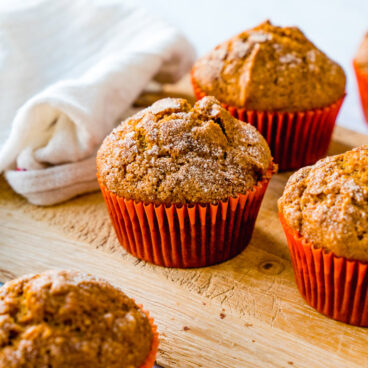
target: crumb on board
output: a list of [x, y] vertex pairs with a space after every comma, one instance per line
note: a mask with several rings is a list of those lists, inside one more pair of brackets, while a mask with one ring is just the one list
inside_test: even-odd
[[220, 318], [223, 319], [227, 316], [223, 313], [220, 313]]
[[183, 331], [187, 331], [191, 329], [187, 326], [184, 326], [183, 329]]
[[245, 325], [243, 326], [247, 327], [251, 327], [254, 325], [252, 324], [247, 322], [243, 324]]
[[291, 361], [286, 362], [290, 365], [291, 365], [295, 364]]

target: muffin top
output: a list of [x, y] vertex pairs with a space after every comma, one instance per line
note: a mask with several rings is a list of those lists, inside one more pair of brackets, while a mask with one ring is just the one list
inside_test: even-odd
[[368, 73], [368, 32], [367, 32], [364, 37], [362, 42], [359, 47], [355, 57], [355, 61], [358, 66], [363, 70]]
[[330, 59], [305, 37], [303, 33], [296, 27], [277, 27], [266, 21], [258, 26], [242, 33], [219, 45], [212, 51], [197, 61], [192, 69], [192, 77], [195, 84], [208, 95], [212, 95], [219, 99], [222, 103], [251, 110], [266, 111], [301, 111], [325, 107], [333, 103], [345, 94], [345, 74], [341, 67]]
[[271, 156], [269, 148], [265, 140], [255, 128], [234, 118], [212, 97], [207, 97], [196, 103], [193, 107], [184, 99], [167, 98], [156, 102], [151, 106], [123, 122], [106, 137], [97, 154], [97, 169], [99, 177], [108, 190], [124, 198], [159, 204], [211, 203], [248, 191], [260, 180], [270, 174]]
[[7, 283], [0, 290], [0, 368], [39, 368], [43, 367], [64, 368], [123, 368], [137, 368], [141, 366], [151, 350], [153, 336], [151, 326], [144, 312], [129, 298], [121, 291], [105, 281], [93, 278], [89, 275], [76, 272], [60, 271], [49, 271], [41, 274], [26, 276]]
[[364, 261], [368, 261], [368, 144], [345, 153], [320, 160], [315, 165], [303, 168], [290, 177], [283, 194], [278, 203], [279, 209], [289, 225], [317, 247], [332, 251], [337, 256]]

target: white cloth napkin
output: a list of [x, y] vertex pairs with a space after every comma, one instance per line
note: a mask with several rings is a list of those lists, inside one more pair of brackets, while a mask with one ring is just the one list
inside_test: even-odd
[[153, 78], [161, 82], [175, 82], [188, 71], [194, 59], [193, 47], [172, 27], [155, 18], [146, 11], [122, 0], [66, 0], [52, 1], [38, 0], [16, 9], [0, 12], [0, 72], [2, 81], [0, 85], [0, 126], [3, 137], [8, 136], [0, 151], [0, 172], [5, 171], [6, 178], [13, 189], [34, 204], [49, 205], [70, 199], [76, 195], [97, 189], [95, 157], [96, 152], [103, 139], [119, 121], [132, 103]]

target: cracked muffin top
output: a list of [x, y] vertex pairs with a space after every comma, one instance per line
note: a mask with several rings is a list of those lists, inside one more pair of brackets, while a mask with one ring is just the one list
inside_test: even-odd
[[124, 198], [159, 204], [211, 203], [248, 191], [259, 181], [270, 174], [271, 156], [269, 148], [265, 140], [255, 128], [234, 118], [212, 97], [206, 97], [192, 106], [184, 99], [165, 98], [159, 101], [123, 122], [106, 137], [97, 154], [97, 166], [98, 176], [108, 190]]
[[368, 73], [368, 32], [367, 32], [364, 37], [362, 43], [361, 43], [355, 56], [355, 61], [358, 67], [364, 71], [364, 72]]
[[139, 368], [145, 360], [151, 350], [153, 335], [151, 326], [145, 313], [129, 298], [121, 291], [105, 281], [78, 272], [60, 271], [48, 271], [41, 274], [23, 277], [5, 284], [0, 290], [0, 368], [44, 368], [48, 367], [59, 368]]
[[368, 261], [368, 144], [339, 155], [325, 158], [319, 161], [313, 166], [303, 168], [291, 176], [278, 203], [279, 209], [289, 226], [296, 230], [316, 247], [332, 251], [335, 255], [362, 261]]
[[297, 27], [277, 27], [267, 21], [254, 28], [243, 32], [218, 46], [212, 51], [198, 60], [193, 67], [192, 74], [193, 81], [205, 94], [214, 96], [220, 101], [225, 104], [250, 110], [267, 111], [301, 111], [325, 107], [337, 101], [345, 92], [345, 74], [341, 67], [330, 59], [311, 42], [304, 35]]

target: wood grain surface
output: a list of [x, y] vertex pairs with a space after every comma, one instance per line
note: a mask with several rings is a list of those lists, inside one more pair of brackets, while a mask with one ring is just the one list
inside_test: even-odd
[[[184, 270], [167, 269], [142, 262], [127, 254], [117, 242], [101, 194], [97, 193], [82, 196], [60, 205], [44, 208], [31, 205], [10, 190], [4, 179], [0, 178], [0, 281], [6, 281], [26, 273], [38, 272], [52, 268], [62, 268], [86, 271], [105, 278], [119, 286], [151, 312], [158, 326], [160, 334], [160, 346], [157, 363], [164, 367], [309, 367], [368, 367], [368, 330], [337, 322], [323, 316], [305, 304], [296, 287], [285, 238], [277, 216], [276, 202], [282, 192], [289, 173], [283, 173], [273, 177], [259, 213], [252, 241], [245, 251], [230, 261], [208, 268]], [[368, 137], [336, 127], [329, 154], [336, 154], [368, 142]], [[187, 79], [178, 85], [165, 90], [166, 94], [189, 95], [190, 91]], [[143, 106], [158, 96], [147, 95], [140, 98], [136, 105]]]

